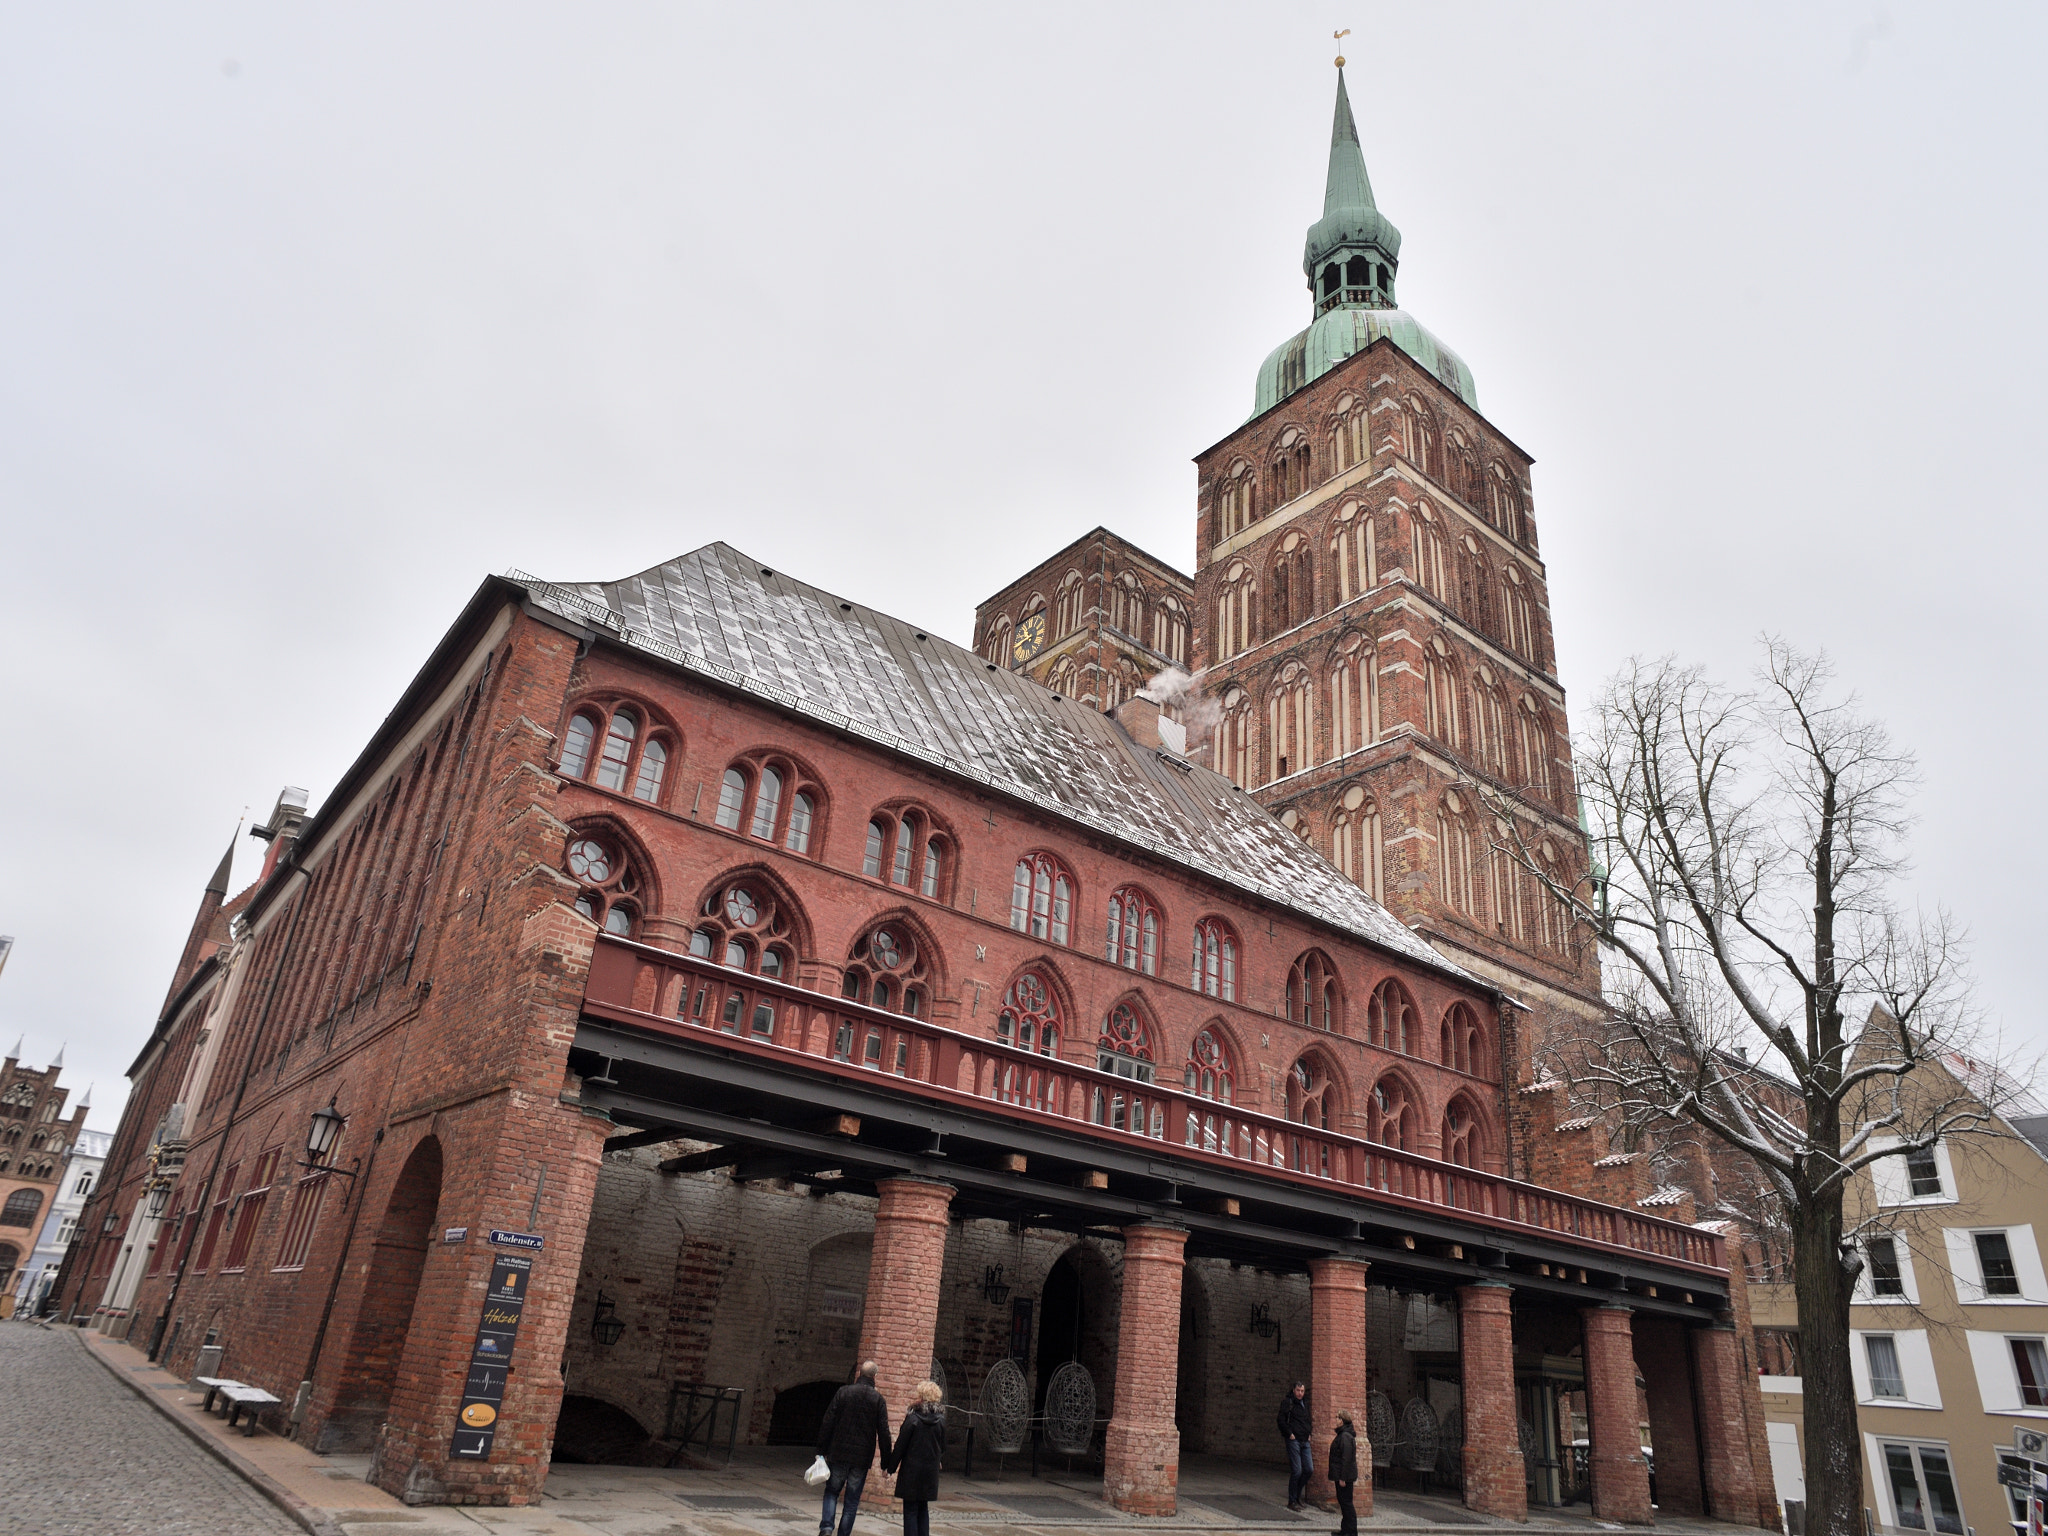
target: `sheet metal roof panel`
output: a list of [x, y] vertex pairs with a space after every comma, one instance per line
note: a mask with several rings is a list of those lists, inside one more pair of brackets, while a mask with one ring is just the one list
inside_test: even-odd
[[943, 639], [765, 568], [721, 542], [612, 583], [557, 583], [509, 572], [540, 606], [603, 630], [626, 644], [977, 781], [1042, 809], [1447, 974], [1483, 985], [1433, 949], [1224, 776], [1136, 745], [1110, 718]]

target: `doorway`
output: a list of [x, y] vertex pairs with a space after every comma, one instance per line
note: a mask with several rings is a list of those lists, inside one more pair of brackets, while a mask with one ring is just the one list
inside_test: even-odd
[[419, 1286], [434, 1229], [442, 1176], [442, 1154], [438, 1139], [429, 1135], [414, 1149], [397, 1178], [372, 1244], [366, 1284], [342, 1366], [334, 1404], [313, 1447], [320, 1453], [369, 1451], [377, 1445], [407, 1343]]

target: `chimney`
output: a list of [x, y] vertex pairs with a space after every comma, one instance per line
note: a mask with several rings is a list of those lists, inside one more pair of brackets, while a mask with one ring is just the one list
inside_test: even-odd
[[1136, 745], [1178, 756], [1186, 754], [1186, 729], [1181, 723], [1163, 715], [1159, 702], [1141, 691], [1111, 711], [1112, 717]]

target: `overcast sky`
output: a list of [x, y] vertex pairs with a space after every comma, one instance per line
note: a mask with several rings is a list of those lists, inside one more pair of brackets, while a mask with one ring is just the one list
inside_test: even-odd
[[[2041, 648], [2044, 177], [2048, 7], [1363, 5], [1336, 6], [10, 5], [0, 12], [0, 637], [1, 930], [19, 939], [0, 985], [0, 1034], [39, 1066], [59, 1048], [109, 1130], [202, 888], [246, 807], [259, 820], [286, 782], [323, 797], [487, 571], [616, 578], [715, 539], [966, 643], [976, 601], [1098, 522], [1191, 570], [1195, 454], [1246, 418], [1260, 358], [1308, 321], [1301, 238], [1319, 212], [1333, 88], [1331, 28], [1348, 24], [1351, 92], [1379, 205], [1403, 231], [1401, 302], [1470, 361], [1485, 414], [1530, 453], [1565, 686], [1581, 702], [1629, 654], [1673, 651], [1739, 681], [1765, 628], [1820, 647], [1925, 765], [1914, 887], [1973, 930], [1984, 1006], [2014, 1039], [2039, 1042]], [[263, 847], [240, 839], [236, 885], [254, 875]]]

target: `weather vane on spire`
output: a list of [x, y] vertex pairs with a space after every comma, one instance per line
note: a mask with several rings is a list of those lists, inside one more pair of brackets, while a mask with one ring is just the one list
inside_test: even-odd
[[[1333, 39], [1337, 41], [1341, 49], [1341, 40], [1350, 34], [1350, 28], [1333, 31]], [[1335, 65], [1340, 69], [1344, 67], [1346, 62], [1345, 58], [1341, 52], [1335, 57]]]

